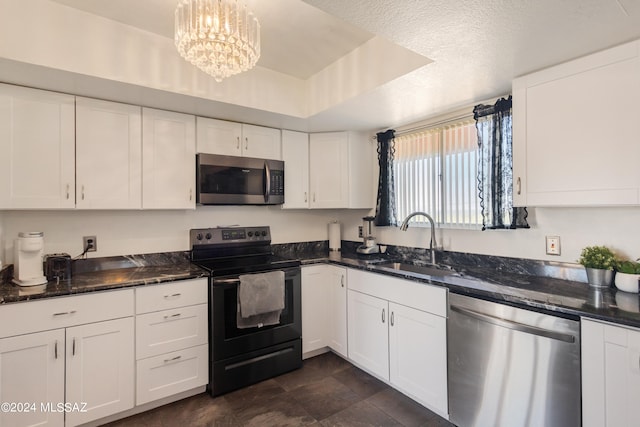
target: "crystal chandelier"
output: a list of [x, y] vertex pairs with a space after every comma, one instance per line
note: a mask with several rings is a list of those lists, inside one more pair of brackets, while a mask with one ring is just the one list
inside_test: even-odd
[[260, 24], [253, 14], [248, 10], [245, 4], [239, 4], [238, 0], [180, 0], [175, 12], [175, 44], [181, 56], [206, 73], [214, 77], [219, 83], [223, 78], [246, 71], [254, 67], [260, 56]]

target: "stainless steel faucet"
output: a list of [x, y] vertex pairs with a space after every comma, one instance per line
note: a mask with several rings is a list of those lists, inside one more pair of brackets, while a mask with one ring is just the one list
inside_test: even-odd
[[436, 265], [435, 250], [437, 246], [435, 232], [435, 224], [433, 218], [428, 214], [424, 212], [413, 212], [407, 216], [400, 226], [400, 231], [406, 231], [409, 225], [410, 219], [417, 215], [421, 215], [427, 218], [430, 223], [431, 229], [430, 252], [431, 264]]

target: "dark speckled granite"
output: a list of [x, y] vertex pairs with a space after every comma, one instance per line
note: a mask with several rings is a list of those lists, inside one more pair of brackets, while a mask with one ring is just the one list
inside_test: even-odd
[[149, 254], [77, 260], [73, 262], [71, 279], [59, 282], [51, 281], [41, 286], [21, 287], [11, 283], [7, 279], [0, 285], [0, 304], [35, 299], [136, 286], [203, 277], [207, 277], [207, 273], [203, 270], [189, 262], [188, 254], [184, 252]]
[[452, 292], [493, 301], [570, 317], [584, 316], [640, 328], [640, 294], [619, 291], [613, 287], [599, 291], [587, 285], [584, 269], [578, 264], [553, 262], [450, 252], [438, 252], [437, 259], [440, 263], [453, 269], [455, 274], [432, 276], [421, 275], [408, 272], [391, 271], [380, 267], [379, 263], [386, 260], [401, 261], [418, 265], [427, 265], [429, 261], [429, 251], [421, 248], [411, 248], [388, 245], [386, 253], [369, 256], [356, 254], [355, 249], [361, 242], [342, 241], [341, 252], [316, 251], [302, 252], [297, 256], [303, 260], [303, 265], [321, 262], [327, 262], [421, 282], [447, 287]]

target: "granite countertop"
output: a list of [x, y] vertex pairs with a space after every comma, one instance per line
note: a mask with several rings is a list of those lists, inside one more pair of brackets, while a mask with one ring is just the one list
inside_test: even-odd
[[74, 261], [74, 271], [70, 280], [53, 281], [37, 286], [22, 287], [5, 280], [0, 284], [0, 304], [91, 292], [108, 290], [203, 277], [208, 277], [207, 272], [200, 268], [190, 263], [184, 253], [169, 253], [105, 258], [99, 261], [85, 260]]
[[[519, 260], [464, 254], [446, 255], [441, 263], [451, 267], [455, 274], [432, 277], [380, 268], [379, 262], [402, 259], [408, 262], [424, 262], [424, 253], [391, 251], [384, 255], [360, 256], [352, 252], [330, 252], [322, 245], [318, 248], [303, 244], [286, 244], [279, 248], [280, 255], [300, 259], [303, 265], [318, 263], [330, 263], [435, 285], [446, 287], [452, 292], [566, 316], [583, 316], [640, 328], [640, 294], [622, 292], [612, 287], [598, 292], [586, 284], [580, 274], [584, 275], [583, 269], [560, 268], [540, 262], [532, 267]], [[4, 276], [0, 284], [0, 304], [67, 295], [145, 285], [203, 277], [207, 277], [207, 272], [189, 262], [188, 252], [167, 253], [125, 256], [75, 261], [71, 280], [55, 281], [36, 287], [20, 287], [7, 280], [7, 269], [3, 270]], [[554, 270], [553, 274], [546, 274], [548, 269]]]
[[599, 291], [580, 281], [502, 271], [495, 268], [464, 266], [450, 266], [458, 274], [427, 278], [400, 271], [390, 271], [379, 266], [380, 261], [392, 259], [381, 255], [371, 258], [337, 252], [333, 252], [323, 257], [315, 255], [302, 261], [304, 265], [326, 262], [411, 280], [446, 287], [452, 292], [473, 297], [477, 297], [520, 307], [546, 311], [552, 314], [568, 316], [582, 316], [640, 328], [640, 294], [620, 291], [613, 287]]

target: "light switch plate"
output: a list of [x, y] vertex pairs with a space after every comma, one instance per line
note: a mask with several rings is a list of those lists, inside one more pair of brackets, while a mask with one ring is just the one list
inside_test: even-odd
[[546, 236], [546, 254], [549, 255], [560, 255], [560, 237], [558, 236]]

